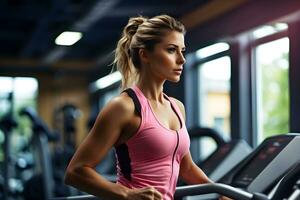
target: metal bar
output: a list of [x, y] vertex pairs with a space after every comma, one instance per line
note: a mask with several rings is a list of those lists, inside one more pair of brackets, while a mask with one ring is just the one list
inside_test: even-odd
[[[205, 194], [217, 193], [226, 196], [230, 198], [242, 200], [250, 200], [253, 198], [253, 194], [247, 192], [224, 184], [217, 183], [215, 184], [203, 184], [199, 185], [185, 186], [177, 187], [175, 192], [174, 199], [179, 199], [185, 196], [189, 196]], [[96, 197], [91, 195], [80, 195], [82, 196], [64, 197], [50, 199], [53, 200], [98, 200], [100, 199]]]
[[97, 200], [101, 199], [91, 195], [80, 195], [78, 196], [63, 197], [53, 198], [49, 200]]
[[251, 200], [253, 196], [253, 194], [247, 192], [240, 189], [235, 188], [228, 185], [217, 183], [215, 184], [207, 184], [195, 185], [187, 186], [177, 187], [175, 192], [174, 199], [181, 198], [179, 197], [198, 195], [216, 193], [229, 197], [233, 199], [246, 200]]

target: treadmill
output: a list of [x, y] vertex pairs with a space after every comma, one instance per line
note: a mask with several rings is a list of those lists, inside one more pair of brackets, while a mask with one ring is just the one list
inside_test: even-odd
[[197, 126], [192, 128], [188, 131], [191, 141], [195, 141], [202, 139], [206, 137], [211, 138], [215, 142], [217, 147], [216, 150], [203, 160], [197, 163], [197, 159], [193, 158], [197, 164], [205, 173], [209, 178], [215, 182], [217, 182], [226, 174], [245, 158], [252, 152], [252, 148], [243, 140], [237, 140], [225, 141], [221, 134], [216, 130], [211, 128], [205, 127], [201, 127]]
[[[174, 197], [175, 200], [181, 200], [190, 198], [194, 198], [196, 200], [202, 200], [217, 199], [219, 194], [238, 200], [281, 200], [285, 199], [292, 200], [300, 200], [300, 195], [299, 188], [294, 189], [297, 185], [300, 178], [300, 154], [298, 153], [300, 149], [300, 134], [294, 133], [275, 136], [265, 139], [251, 154], [221, 179], [219, 183], [194, 185], [177, 187]], [[53, 198], [56, 200], [95, 200], [100, 198], [90, 195], [81, 195], [83, 196], [78, 196], [58, 198]], [[211, 194], [216, 195], [213, 197], [204, 197], [205, 194]]]
[[[300, 154], [298, 153], [300, 149], [300, 133], [289, 133], [289, 134], [273, 136], [266, 139], [250, 154], [241, 162], [224, 176], [220, 179], [219, 183], [220, 183], [232, 186], [236, 188], [240, 191], [244, 191], [252, 194], [257, 193], [265, 195], [268, 199], [272, 199], [282, 179], [300, 160]], [[214, 194], [209, 195], [201, 195], [188, 197], [184, 197], [183, 199], [194, 200], [199, 200], [203, 199], [207, 200], [212, 199], [217, 199], [218, 195]], [[300, 179], [299, 175], [298, 179]]]

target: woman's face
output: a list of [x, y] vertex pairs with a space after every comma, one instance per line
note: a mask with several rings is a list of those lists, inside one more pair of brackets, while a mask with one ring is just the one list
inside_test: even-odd
[[155, 45], [153, 51], [147, 51], [147, 73], [148, 75], [152, 74], [156, 78], [162, 80], [168, 80], [174, 82], [178, 82], [182, 73], [183, 67], [184, 62], [185, 64], [185, 59], [183, 54], [185, 50], [184, 37], [182, 33], [175, 31], [170, 31], [163, 37], [161, 42]]

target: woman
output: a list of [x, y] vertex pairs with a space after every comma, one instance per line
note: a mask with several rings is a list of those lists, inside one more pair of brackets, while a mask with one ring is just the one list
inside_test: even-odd
[[[184, 38], [185, 30], [183, 25], [170, 16], [161, 15], [149, 19], [142, 17], [131, 18], [123, 31], [123, 35], [119, 41], [115, 53], [115, 63], [122, 75], [122, 89], [128, 89], [113, 99], [103, 108], [85, 141], [80, 145], [69, 165], [66, 172], [65, 182], [91, 194], [107, 199], [120, 200], [128, 199], [133, 200], [147, 199], [164, 200], [172, 200], [178, 177], [182, 178], [186, 183], [191, 184], [207, 183], [212, 182], [192, 160], [189, 148], [190, 143], [185, 124], [185, 112], [183, 104], [174, 98], [169, 97], [163, 93], [163, 86], [166, 80], [173, 82], [179, 82], [185, 61], [184, 54], [185, 49]], [[118, 179], [116, 183], [110, 182], [97, 173], [94, 169], [112, 147], [116, 149]]]

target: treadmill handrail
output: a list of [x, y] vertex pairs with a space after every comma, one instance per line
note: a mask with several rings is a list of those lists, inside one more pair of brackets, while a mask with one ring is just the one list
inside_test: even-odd
[[101, 199], [97, 197], [92, 195], [79, 195], [77, 196], [62, 197], [50, 198], [50, 200], [97, 200]]
[[[185, 196], [199, 195], [204, 194], [217, 193], [226, 196], [230, 198], [242, 200], [252, 200], [253, 198], [253, 194], [247, 192], [237, 188], [232, 187], [228, 185], [220, 183], [210, 183], [208, 184], [201, 184], [197, 185], [183, 186], [177, 187], [174, 195], [174, 199], [179, 199]], [[52, 198], [52, 200], [96, 200], [100, 199], [92, 195], [79, 195], [81, 196], [62, 197], [56, 198]]]
[[226, 142], [220, 133], [216, 130], [211, 128], [205, 127], [200, 127], [196, 126], [198, 127], [194, 127], [188, 130], [190, 138], [192, 139], [197, 138], [197, 139], [201, 138], [206, 137], [212, 138], [214, 140], [218, 147], [226, 143]]
[[180, 198], [186, 196], [198, 195], [216, 193], [226, 196], [233, 199], [246, 200], [250, 200], [253, 198], [253, 194], [247, 192], [242, 190], [225, 184], [219, 183], [210, 183], [208, 184], [201, 184], [197, 185], [183, 186], [177, 187], [174, 195], [174, 199]]

